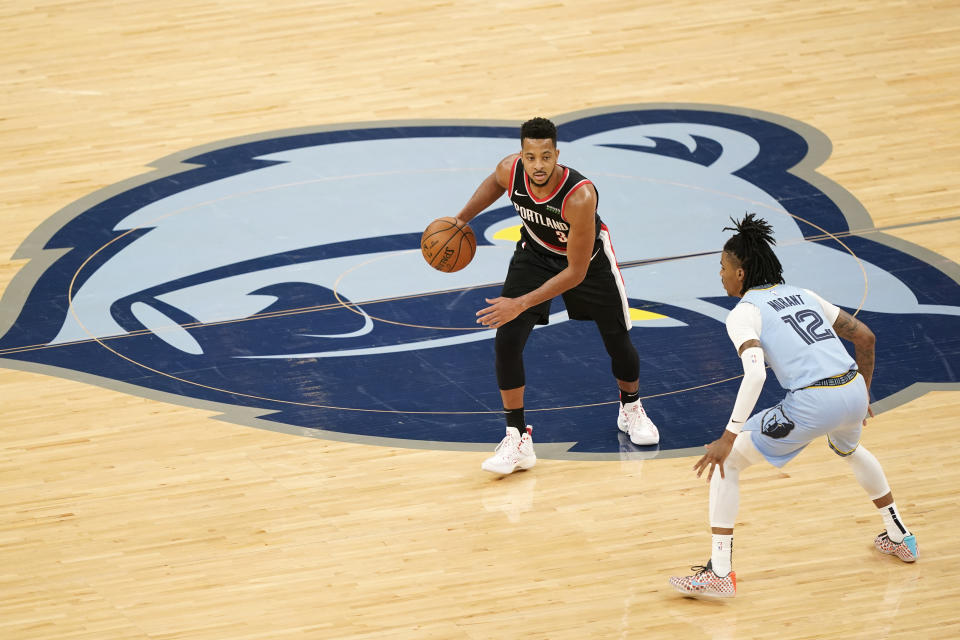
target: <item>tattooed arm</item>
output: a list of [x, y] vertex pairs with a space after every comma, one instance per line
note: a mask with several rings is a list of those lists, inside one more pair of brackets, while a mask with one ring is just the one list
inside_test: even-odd
[[839, 336], [854, 343], [854, 357], [860, 373], [863, 377], [869, 392], [874, 370], [875, 354], [875, 337], [872, 331], [862, 322], [858, 320], [845, 311], [840, 309], [839, 315], [833, 325], [834, 329]]

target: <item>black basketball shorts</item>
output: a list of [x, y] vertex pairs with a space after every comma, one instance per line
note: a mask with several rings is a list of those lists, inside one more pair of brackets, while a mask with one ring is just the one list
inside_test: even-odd
[[[576, 320], [594, 320], [601, 332], [613, 332], [620, 328], [629, 330], [631, 326], [628, 301], [621, 276], [605, 229], [600, 235], [600, 248], [593, 257], [584, 280], [577, 286], [561, 294], [569, 317]], [[518, 297], [536, 289], [565, 268], [567, 264], [565, 256], [545, 254], [520, 240], [511, 259], [501, 295], [505, 297]], [[533, 314], [536, 324], [548, 324], [552, 300], [548, 300], [526, 310], [524, 314]]]

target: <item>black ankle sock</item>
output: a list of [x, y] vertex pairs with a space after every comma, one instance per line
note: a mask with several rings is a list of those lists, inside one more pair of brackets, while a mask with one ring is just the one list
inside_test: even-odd
[[515, 428], [519, 431], [521, 435], [526, 431], [526, 425], [524, 415], [524, 408], [510, 409], [503, 408], [507, 426]]
[[620, 392], [620, 400], [622, 405], [625, 404], [638, 401], [640, 397], [640, 392], [638, 387], [638, 390], [634, 392], [628, 392], [621, 389]]

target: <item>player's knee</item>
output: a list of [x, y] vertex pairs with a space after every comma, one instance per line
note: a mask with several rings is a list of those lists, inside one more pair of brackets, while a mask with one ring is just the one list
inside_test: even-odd
[[522, 357], [523, 348], [532, 328], [532, 324], [514, 321], [507, 324], [497, 329], [495, 340], [495, 365], [499, 389], [512, 389], [525, 385], [525, 376]]
[[737, 472], [744, 469], [753, 464], [766, 460], [753, 443], [751, 433], [744, 431], [739, 434], [736, 439], [729, 455], [724, 465], [726, 469], [731, 469]]
[[495, 337], [495, 350], [497, 358], [519, 358], [522, 352], [528, 337], [532, 329], [532, 324], [527, 322], [522, 321], [518, 318], [498, 328]]
[[611, 359], [611, 366], [613, 374], [618, 380], [633, 381], [639, 377], [639, 356], [626, 330], [621, 330], [615, 332], [601, 333], [605, 348]]
[[849, 443], [845, 444], [842, 442], [834, 442], [834, 439], [827, 435], [827, 443], [830, 450], [840, 457], [848, 460], [852, 457], [856, 456], [859, 449], [859, 442], [851, 446]]

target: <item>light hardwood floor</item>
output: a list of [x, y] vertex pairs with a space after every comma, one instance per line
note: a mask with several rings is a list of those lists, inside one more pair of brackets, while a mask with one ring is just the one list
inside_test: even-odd
[[[531, 472], [495, 480], [478, 469], [485, 454], [385, 448], [304, 438], [218, 422], [214, 414], [50, 376], [0, 367], [0, 637], [13, 639], [508, 638], [960, 638], [960, 561], [957, 438], [960, 391], [936, 391], [876, 417], [863, 439], [883, 463], [907, 523], [918, 532], [923, 558], [912, 567], [872, 552], [871, 542], [881, 522], [844, 465], [823, 447], [813, 447], [784, 470], [754, 469], [745, 472], [735, 559], [741, 585], [738, 599], [720, 604], [681, 599], [665, 584], [668, 576], [707, 560], [707, 486], [689, 471], [695, 458], [582, 462], [544, 460]], [[0, 150], [5, 161], [0, 199], [0, 292], [27, 263], [12, 257], [30, 233], [60, 209], [104, 187], [141, 174], [159, 157], [220, 140], [293, 127], [397, 119], [523, 119], [620, 104], [701, 103], [765, 110], [804, 122], [827, 134], [835, 149], [819, 171], [846, 188], [889, 233], [960, 263], [957, 171], [960, 166], [960, 5], [955, 2], [623, 2], [248, 2], [114, 2], [92, 1], [0, 5]]]

